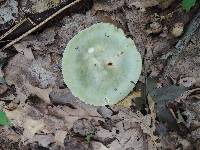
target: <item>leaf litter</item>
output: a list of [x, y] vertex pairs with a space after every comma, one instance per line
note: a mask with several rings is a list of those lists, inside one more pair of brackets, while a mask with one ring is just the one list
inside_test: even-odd
[[[19, 42], [13, 45], [17, 53], [14, 57], [9, 58], [8, 63], [1, 68], [2, 76], [7, 81], [0, 84], [9, 87], [1, 93], [6, 93], [1, 99], [0, 105], [12, 123], [12, 127], [5, 128], [1, 128], [1, 134], [7, 141], [11, 140], [14, 146], [18, 148], [34, 148], [38, 149], [40, 147], [54, 149], [58, 148], [63, 149], [109, 149], [113, 150], [130, 149], [158, 149], [162, 147], [172, 149], [179, 147], [189, 150], [192, 146], [191, 143], [199, 139], [199, 90], [193, 90], [194, 86], [198, 87], [199, 82], [198, 55], [196, 55], [198, 50], [199, 33], [195, 34], [191, 40], [187, 48], [188, 52], [185, 52], [171, 73], [174, 85], [168, 80], [161, 79], [163, 69], [165, 65], [165, 59], [160, 59], [166, 57], [168, 52], [173, 50], [172, 44], [176, 41], [176, 37], [171, 37], [169, 30], [173, 29], [175, 23], [174, 18], [179, 17], [177, 21], [185, 25], [188, 21], [188, 15], [180, 11], [171, 14], [171, 17], [165, 10], [166, 6], [171, 11], [170, 5], [173, 5], [172, 1], [167, 4], [163, 1], [158, 3], [157, 1], [119, 0], [115, 2], [113, 6], [111, 2], [94, 1], [94, 5], [92, 9], [83, 14], [76, 13], [65, 17], [59, 21], [58, 25], [44, 29], [41, 33], [28, 36]], [[62, 80], [61, 67], [61, 62], [62, 54], [66, 45], [71, 38], [81, 30], [105, 19], [106, 16], [109, 21], [114, 22], [123, 27], [127, 35], [133, 38], [144, 60], [144, 69], [140, 80], [147, 87], [146, 92], [142, 91], [134, 91], [119, 105], [107, 107], [96, 107], [87, 105], [83, 103], [77, 98], [73, 96]], [[136, 98], [144, 99], [146, 95], [148, 99], [149, 108], [146, 108], [141, 112], [134, 108]], [[155, 84], [151, 85], [151, 83], [145, 81], [147, 73], [158, 79]], [[166, 122], [174, 124], [178, 124], [177, 129], [167, 128]], [[164, 11], [157, 13], [148, 9], [159, 7]], [[146, 33], [147, 27], [151, 27], [151, 32]], [[10, 93], [10, 86], [14, 86], [14, 90]], [[158, 125], [160, 129], [168, 132], [158, 132]], [[198, 141], [192, 147], [198, 147]], [[181, 130], [186, 136], [180, 135]], [[1, 137], [2, 143], [7, 143]], [[84, 138], [90, 137], [88, 141]], [[16, 146], [16, 142], [21, 143]], [[190, 51], [191, 47], [194, 51]], [[9, 98], [9, 102], [5, 101]]]

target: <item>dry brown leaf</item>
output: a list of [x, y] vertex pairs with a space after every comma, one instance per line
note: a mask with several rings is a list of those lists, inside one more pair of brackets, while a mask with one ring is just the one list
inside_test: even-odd
[[156, 0], [159, 2], [159, 6], [163, 9], [165, 9], [169, 7], [171, 5], [172, 5], [175, 0]]
[[195, 78], [193, 77], [183, 77], [185, 78], [181, 78], [179, 81], [179, 85], [186, 87], [190, 87], [194, 85], [195, 85], [196, 81], [197, 82]]
[[34, 54], [33, 56], [32, 49], [29, 47], [27, 47], [27, 43], [25, 46], [25, 42], [23, 43], [18, 43], [13, 45], [18, 52], [24, 54], [24, 56], [28, 59], [33, 60], [34, 58]]
[[37, 60], [28, 58], [23, 55], [19, 53], [19, 54], [15, 55], [9, 62], [5, 69], [5, 78], [8, 84], [11, 85], [15, 85], [17, 95], [16, 98], [18, 100], [23, 104], [27, 98], [31, 95], [35, 95], [42, 99], [43, 100], [48, 103], [50, 103], [49, 94], [51, 91], [51, 87], [55, 85], [56, 75], [51, 71], [50, 58], [48, 55], [44, 58], [39, 57], [39, 58], [35, 59]]
[[55, 142], [55, 139], [53, 134], [43, 134], [45, 135], [41, 134], [37, 134], [32, 138], [32, 142], [30, 139], [29, 142], [34, 143], [34, 142], [38, 142], [40, 146], [41, 145], [43, 147], [49, 147], [50, 144]]
[[76, 109], [73, 109], [66, 106], [61, 107], [57, 106], [59, 107], [52, 106], [54, 107], [49, 107], [48, 110], [49, 115], [56, 116], [60, 118], [63, 118], [69, 130], [70, 129], [71, 129], [73, 125], [73, 123], [77, 120], [82, 118], [86, 118], [90, 119], [93, 118], [98, 120], [102, 120], [103, 118], [95, 111], [89, 111], [85, 110], [80, 107]]
[[96, 13], [98, 11], [106, 11], [110, 12], [118, 9], [119, 8], [120, 8], [124, 5], [125, 1], [126, 0], [113, 0], [102, 2], [104, 1], [95, 0], [94, 4], [92, 10], [93, 8], [94, 13]]
[[130, 108], [130, 107], [132, 104], [132, 100], [138, 97], [141, 97], [141, 92], [140, 91], [136, 92], [134, 91], [124, 99], [120, 101], [120, 102], [116, 104], [118, 107], [123, 107]]
[[[111, 131], [104, 129], [101, 127], [97, 127], [97, 130], [95, 135], [93, 138], [96, 140], [107, 143], [108, 141], [112, 141], [107, 146], [109, 150], [116, 150], [129, 149], [133, 148], [139, 150], [146, 149], [148, 145], [148, 143], [152, 142], [152, 138], [156, 139], [153, 137], [153, 129], [148, 126], [151, 124], [151, 118], [149, 115], [145, 116], [143, 116], [140, 112], [134, 113], [129, 110], [131, 109], [123, 109], [119, 108], [119, 113], [111, 117], [112, 122], [114, 122], [114, 124]], [[144, 137], [147, 133], [147, 137], [149, 137], [148, 142]]]
[[59, 4], [64, 1], [62, 0], [63, 1], [59, 0], [44, 0], [38, 1], [32, 0], [26, 1], [28, 0], [21, 0], [21, 8], [23, 11], [24, 12], [29, 14], [40, 13], [41, 13], [50, 9], [54, 7], [59, 5]]
[[55, 139], [56, 143], [60, 144], [58, 145], [63, 145], [64, 147], [64, 140], [68, 132], [66, 131], [61, 130], [57, 130], [55, 134]]
[[105, 129], [100, 126], [98, 127], [96, 127], [96, 131], [94, 137], [92, 138], [103, 143], [107, 143], [109, 141], [113, 141], [116, 137], [115, 133], [116, 135], [116, 132], [114, 131], [110, 132], [110, 131]]
[[157, 0], [126, 0], [127, 5], [130, 7], [135, 6], [135, 7], [140, 9], [141, 11], [145, 11], [146, 9], [147, 8], [155, 6], [159, 4]]
[[14, 125], [21, 126], [23, 126], [25, 115], [26, 117], [24, 110], [23, 112], [23, 108], [22, 107], [18, 107], [18, 108], [12, 111], [6, 110], [5, 111], [7, 116], [11, 121]]
[[96, 150], [108, 150], [108, 148], [106, 146], [99, 142], [93, 141], [91, 143], [93, 149]]
[[49, 104], [47, 103], [51, 103], [49, 96], [49, 95], [52, 90], [52, 88], [50, 87], [46, 89], [41, 89], [37, 87], [35, 87], [28, 83], [26, 83], [24, 84], [27, 89], [27, 90], [31, 92], [31, 95], [34, 95], [38, 97], [46, 103]]
[[31, 140], [36, 133], [40, 131], [43, 131], [41, 130], [45, 127], [44, 120], [40, 119], [41, 120], [35, 120], [29, 117], [25, 117], [27, 118], [24, 118], [24, 122], [23, 126], [24, 130], [23, 135], [24, 141], [27, 140]]
[[4, 30], [5, 29], [10, 28], [11, 24], [12, 26], [13, 24], [16, 20], [18, 15], [19, 15], [18, 6], [18, 2], [14, 0], [6, 0], [4, 4], [4, 2], [2, 3], [0, 2], [1, 7], [0, 8], [0, 30]]
[[5, 93], [6, 92], [8, 88], [7, 85], [3, 84], [0, 84], [0, 95]]

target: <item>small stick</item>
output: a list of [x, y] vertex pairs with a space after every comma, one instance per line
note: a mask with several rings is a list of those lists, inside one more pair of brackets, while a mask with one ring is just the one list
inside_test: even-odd
[[71, 3], [65, 6], [52, 15], [50, 16], [42, 22], [38, 24], [38, 25], [34, 27], [30, 30], [23, 34], [19, 37], [14, 40], [3, 47], [0, 51], [2, 51], [13, 45], [17, 42], [21, 40], [23, 38], [30, 34], [45, 24], [56, 16], [61, 13], [68, 8], [76, 4], [81, 1], [83, 0], [76, 0]]
[[[37, 25], [29, 18], [27, 18], [23, 19], [20, 23], [17, 24], [4, 34], [1, 36], [0, 37], [0, 41], [2, 41], [2, 39], [3, 39], [15, 30], [19, 27], [24, 23], [27, 21], [29, 21], [29, 24], [30, 22], [33, 26]], [[11, 39], [11, 41], [12, 41], [12, 40]]]
[[171, 114], [174, 118], [177, 122], [177, 118], [172, 108], [169, 109], [169, 110]]

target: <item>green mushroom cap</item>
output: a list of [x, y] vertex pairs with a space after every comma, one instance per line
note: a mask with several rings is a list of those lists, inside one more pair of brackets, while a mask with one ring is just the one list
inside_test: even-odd
[[62, 70], [64, 81], [70, 89], [74, 96], [78, 97], [81, 100], [89, 104], [97, 106], [110, 105], [116, 104], [119, 101], [126, 97], [133, 89], [139, 78], [141, 72], [142, 66], [142, 62], [140, 53], [138, 52], [134, 43], [130, 38], [127, 38], [122, 30], [108, 23], [98, 23], [80, 32], [71, 39], [68, 44], [65, 50], [63, 55], [62, 66]]

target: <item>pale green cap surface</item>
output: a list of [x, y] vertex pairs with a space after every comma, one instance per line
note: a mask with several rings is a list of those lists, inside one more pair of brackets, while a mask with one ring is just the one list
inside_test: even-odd
[[62, 70], [64, 81], [73, 94], [75, 96], [86, 103], [97, 106], [110, 105], [115, 104], [119, 101], [126, 97], [133, 89], [139, 78], [141, 72], [142, 66], [142, 62], [140, 53], [138, 52], [134, 43], [132, 39], [126, 38], [124, 32], [120, 29], [111, 24], [105, 23], [98, 23], [80, 32], [71, 39], [68, 44], [65, 50], [63, 55], [62, 66]]

